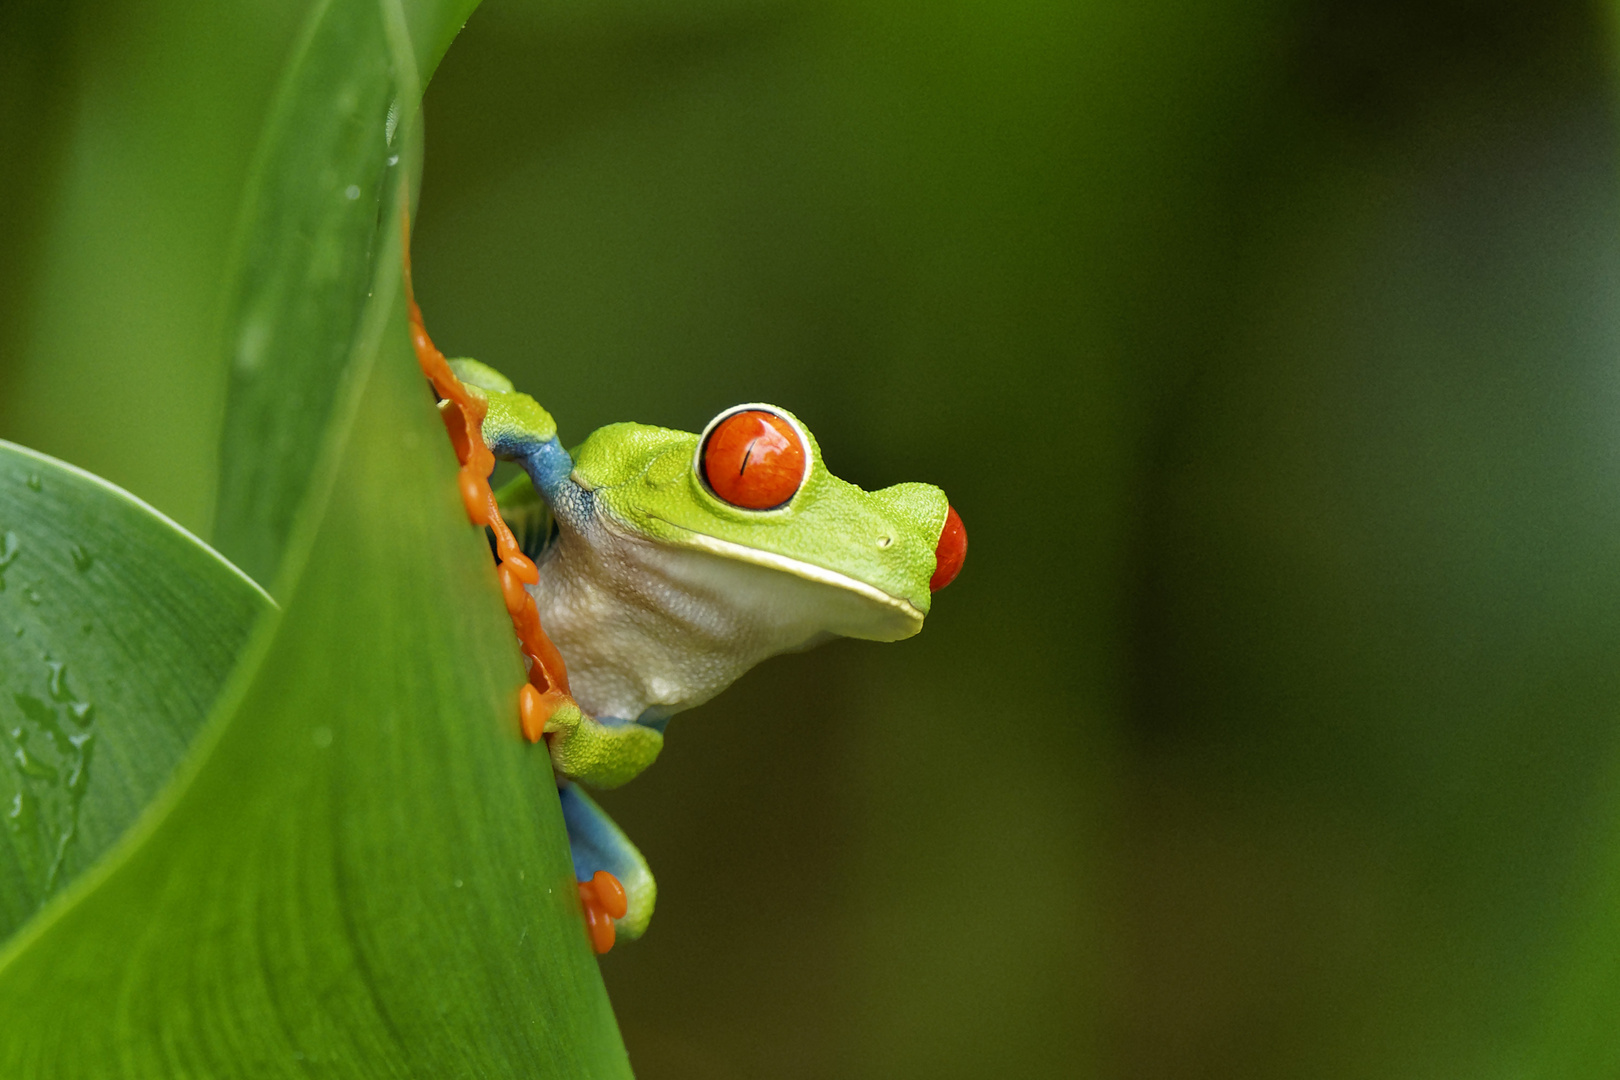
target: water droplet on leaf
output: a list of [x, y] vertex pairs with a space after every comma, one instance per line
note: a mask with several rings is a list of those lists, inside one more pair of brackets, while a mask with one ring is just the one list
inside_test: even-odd
[[34, 814], [33, 801], [25, 792], [19, 791], [13, 797], [7, 811], [7, 822], [12, 831], [19, 834], [32, 829], [34, 822]]
[[35, 756], [29, 753], [25, 747], [19, 746], [13, 751], [13, 758], [20, 773], [30, 778], [54, 781], [58, 779], [59, 774], [57, 770]]
[[66, 681], [66, 663], [47, 660], [46, 664], [49, 671], [48, 684], [49, 693], [52, 699], [59, 702], [66, 702], [74, 700], [74, 696]]

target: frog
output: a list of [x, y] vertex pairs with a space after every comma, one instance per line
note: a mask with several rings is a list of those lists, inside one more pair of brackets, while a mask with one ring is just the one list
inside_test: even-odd
[[794, 413], [772, 404], [748, 403], [721, 410], [698, 434], [633, 422], [608, 424], [567, 450], [549, 413], [496, 369], [467, 357], [448, 362], [461, 383], [487, 403], [480, 431], [494, 458], [517, 463], [522, 472], [495, 494], [502, 515], [538, 571], [538, 582], [527, 584], [546, 634], [566, 665], [567, 699], [544, 720], [543, 737], [550, 755], [576, 878], [598, 952], [646, 932], [656, 903], [657, 885], [643, 854], [585, 789], [613, 789], [631, 780], [658, 759], [671, 717], [709, 701], [758, 662], [840, 637], [889, 642], [917, 635], [931, 608], [932, 595], [953, 581], [965, 561], [967, 538], [960, 516], [937, 485], [909, 481], [869, 492], [832, 474], [813, 435]]

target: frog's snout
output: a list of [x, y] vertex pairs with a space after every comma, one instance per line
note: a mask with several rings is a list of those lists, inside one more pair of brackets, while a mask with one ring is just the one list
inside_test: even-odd
[[948, 585], [956, 578], [964, 563], [968, 543], [964, 525], [954, 508], [948, 505], [946, 517], [936, 547], [936, 566], [929, 583], [930, 591], [936, 592]]

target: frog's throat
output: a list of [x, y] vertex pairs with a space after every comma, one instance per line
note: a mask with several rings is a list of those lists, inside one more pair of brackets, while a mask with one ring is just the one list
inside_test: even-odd
[[745, 562], [797, 576], [802, 579], [848, 591], [894, 612], [912, 624], [908, 636], [921, 630], [925, 615], [906, 599], [893, 596], [883, 590], [842, 573], [775, 553], [748, 547], [695, 531], [650, 513], [651, 518], [679, 532], [685, 545], [727, 559]]

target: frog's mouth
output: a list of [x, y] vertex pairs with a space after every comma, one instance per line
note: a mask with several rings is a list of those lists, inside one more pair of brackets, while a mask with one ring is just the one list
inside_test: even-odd
[[877, 587], [845, 574], [783, 555], [748, 547], [704, 534], [676, 524], [656, 515], [647, 515], [683, 533], [687, 544], [692, 548], [734, 561], [743, 562], [788, 574], [813, 583], [832, 587], [857, 596], [872, 604], [898, 623], [895, 639], [912, 636], [922, 628], [925, 614], [907, 599], [894, 596]]

